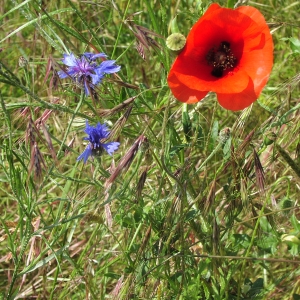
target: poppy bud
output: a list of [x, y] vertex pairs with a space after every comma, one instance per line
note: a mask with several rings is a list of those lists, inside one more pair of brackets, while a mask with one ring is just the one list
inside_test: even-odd
[[179, 33], [173, 33], [167, 38], [166, 43], [167, 47], [172, 51], [173, 51], [177, 54], [179, 54], [184, 47], [185, 46], [186, 40], [185, 36]]
[[284, 197], [281, 201], [280, 203], [281, 209], [285, 210], [289, 209], [293, 209], [291, 208], [294, 206], [294, 202], [288, 197]]

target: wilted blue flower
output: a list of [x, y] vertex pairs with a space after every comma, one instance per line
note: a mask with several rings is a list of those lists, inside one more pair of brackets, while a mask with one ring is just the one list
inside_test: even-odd
[[90, 142], [87, 146], [83, 153], [77, 158], [78, 161], [82, 159], [84, 160], [84, 163], [86, 163], [89, 157], [94, 155], [104, 150], [110, 155], [112, 155], [114, 151], [116, 151], [118, 148], [120, 144], [119, 142], [115, 142], [103, 143], [100, 141], [108, 137], [109, 133], [107, 126], [104, 124], [102, 125], [99, 121], [98, 124], [94, 127], [89, 125], [87, 120], [86, 122], [86, 127], [84, 131], [85, 132], [90, 136], [84, 138], [84, 140], [88, 140]]
[[78, 83], [83, 85], [85, 90], [85, 94], [88, 95], [93, 92], [96, 85], [100, 84], [105, 74], [109, 74], [118, 72], [121, 67], [115, 64], [115, 60], [108, 60], [104, 61], [99, 64], [96, 63], [95, 60], [100, 57], [104, 58], [107, 56], [103, 53], [94, 54], [92, 53], [86, 52], [79, 58], [75, 57], [73, 53], [69, 54], [64, 54], [62, 61], [67, 67], [66, 70], [62, 70], [58, 72], [59, 78], [65, 78], [70, 77]]

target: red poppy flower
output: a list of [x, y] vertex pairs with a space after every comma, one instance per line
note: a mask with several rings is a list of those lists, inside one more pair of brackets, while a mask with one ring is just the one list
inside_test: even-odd
[[242, 6], [234, 10], [221, 7], [217, 4], [212, 4], [205, 13], [192, 28], [187, 38], [186, 44], [183, 50], [177, 57], [168, 76], [168, 84], [174, 96], [179, 100], [186, 103], [194, 103], [203, 99], [209, 91], [216, 92], [219, 103], [225, 108], [234, 111], [243, 109], [249, 106], [257, 99], [268, 80], [273, 64], [273, 41], [268, 27], [262, 14], [255, 8], [248, 6]]

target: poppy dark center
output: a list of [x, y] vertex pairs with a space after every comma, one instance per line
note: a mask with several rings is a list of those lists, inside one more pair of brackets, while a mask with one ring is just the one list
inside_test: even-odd
[[218, 48], [214, 47], [210, 49], [206, 56], [206, 59], [209, 65], [213, 67], [213, 69], [211, 73], [212, 75], [218, 78], [222, 77], [225, 70], [229, 70], [234, 68], [236, 64], [237, 60], [237, 59], [232, 52], [230, 48], [230, 43], [223, 41]]

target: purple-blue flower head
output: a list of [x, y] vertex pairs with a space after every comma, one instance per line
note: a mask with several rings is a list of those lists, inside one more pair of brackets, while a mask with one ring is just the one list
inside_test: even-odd
[[85, 94], [88, 95], [94, 91], [96, 85], [100, 84], [105, 74], [109, 74], [118, 72], [121, 67], [115, 64], [115, 60], [107, 60], [103, 61], [99, 64], [95, 63], [97, 58], [106, 58], [106, 54], [102, 53], [95, 54], [86, 52], [79, 58], [75, 57], [73, 53], [69, 54], [64, 54], [62, 61], [66, 66], [66, 70], [59, 70], [58, 74], [60, 78], [65, 78], [70, 77], [76, 82], [84, 86]]
[[77, 159], [77, 161], [83, 159], [85, 164], [90, 156], [92, 156], [100, 152], [100, 154], [103, 150], [103, 149], [110, 155], [114, 154], [112, 153], [117, 150], [120, 144], [119, 142], [115, 142], [103, 143], [100, 141], [108, 137], [109, 133], [108, 129], [106, 125], [99, 122], [98, 123], [95, 127], [89, 125], [88, 121], [86, 121], [86, 129], [83, 131], [89, 135], [83, 139], [89, 141], [89, 143], [86, 148], [83, 152]]

